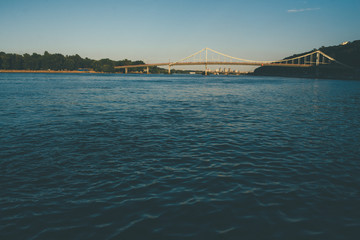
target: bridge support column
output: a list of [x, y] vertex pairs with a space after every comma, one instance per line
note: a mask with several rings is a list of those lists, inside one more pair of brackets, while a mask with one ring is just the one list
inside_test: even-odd
[[320, 62], [320, 54], [321, 53], [317, 52], [316, 57], [316, 66], [319, 66]]
[[208, 75], [208, 71], [207, 64], [205, 64], [205, 76]]
[[149, 74], [149, 67], [147, 67], [146, 70], [147, 74]]
[[128, 72], [128, 68], [125, 68], [125, 74], [129, 73]]
[[169, 64], [168, 69], [168, 74], [171, 74], [171, 66]]
[[316, 70], [315, 74], [317, 78], [318, 77], [320, 76], [319, 67], [318, 67], [320, 64], [320, 54], [318, 51], [316, 54], [316, 69], [315, 72]]

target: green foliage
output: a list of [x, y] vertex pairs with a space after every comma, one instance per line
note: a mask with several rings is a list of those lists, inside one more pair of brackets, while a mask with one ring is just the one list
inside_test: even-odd
[[74, 55], [70, 55], [65, 56], [59, 53], [53, 54], [48, 53], [50, 52], [45, 51], [43, 55], [35, 53], [31, 55], [27, 53], [23, 55], [13, 54], [8, 54], [0, 51], [0, 69], [9, 70], [69, 70], [88, 69], [92, 69], [98, 72], [103, 72], [112, 73], [116, 71], [120, 72], [125, 70], [124, 69], [115, 70], [114, 66], [135, 65], [144, 64], [144, 61], [133, 61], [126, 59], [119, 61], [115, 61], [108, 59], [94, 60], [87, 58], [81, 58], [78, 54]]
[[[353, 68], [344, 67], [337, 64], [331, 64], [327, 66], [322, 66], [306, 68], [289, 67], [271, 66], [260, 67], [255, 70], [254, 74], [257, 75], [297, 77], [310, 77], [346, 79], [356, 79], [360, 80], [360, 40], [356, 40], [358, 41], [348, 42], [337, 46], [323, 47], [319, 48], [319, 50], [338, 61]], [[289, 59], [301, 56], [312, 52], [316, 50], [316, 49], [305, 53], [297, 54], [284, 59]]]
[[[323, 46], [319, 48], [319, 50], [340, 62], [352, 67], [359, 68], [360, 70], [360, 40], [356, 40], [358, 41], [348, 42], [347, 44], [334, 46], [326, 47]], [[294, 58], [300, 56], [310, 53], [316, 50], [315, 48], [314, 50], [304, 53], [298, 54], [285, 58], [286, 59]]]
[[111, 72], [115, 72], [114, 65], [115, 65], [114, 61], [113, 61], [109, 59], [102, 59], [100, 60], [95, 62], [94, 65], [94, 70], [98, 72], [106, 72], [110, 73]]
[[344, 45], [335, 46], [327, 47], [320, 48], [320, 51], [322, 51], [326, 54], [332, 57], [338, 61], [353, 67], [359, 68], [360, 70], [360, 40], [350, 42]]

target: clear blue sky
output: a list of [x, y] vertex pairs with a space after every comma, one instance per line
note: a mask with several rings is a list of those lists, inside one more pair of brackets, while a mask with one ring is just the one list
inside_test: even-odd
[[0, 0], [0, 51], [11, 53], [42, 53], [46, 50], [51, 53], [74, 54], [95, 59], [108, 58], [119, 60], [126, 58], [133, 60], [139, 59], [151, 62], [175, 61], [203, 48], [208, 47], [236, 57], [257, 60], [274, 60], [322, 46], [337, 45], [344, 41], [360, 40], [360, 0], [310, 0], [306, 1], [288, 0], [224, 0], [220, 1], [210, 0], [123, 0]]

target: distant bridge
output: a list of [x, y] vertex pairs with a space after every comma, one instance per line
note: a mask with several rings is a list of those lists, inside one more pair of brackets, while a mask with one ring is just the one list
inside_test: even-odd
[[257, 61], [244, 59], [233, 57], [229, 55], [218, 52], [209, 48], [205, 48], [187, 57], [175, 62], [143, 64], [137, 65], [115, 66], [116, 69], [125, 69], [125, 73], [128, 73], [128, 68], [146, 68], [146, 71], [149, 75], [149, 67], [158, 66], [168, 66], [168, 73], [171, 74], [171, 67], [176, 66], [182, 66], [201, 65], [205, 66], [205, 75], [207, 75], [209, 65], [234, 65], [257, 66], [272, 66], [295, 67], [307, 67], [323, 65], [327, 64], [336, 63], [348, 67], [347, 65], [341, 63], [322, 52], [318, 50], [312, 52], [304, 55], [293, 58], [280, 60], [276, 61]]

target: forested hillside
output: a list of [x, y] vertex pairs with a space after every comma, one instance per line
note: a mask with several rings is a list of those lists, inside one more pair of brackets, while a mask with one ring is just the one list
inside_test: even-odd
[[[360, 68], [360, 40], [355, 40], [357, 41], [342, 43], [344, 44], [334, 46], [326, 47], [320, 47], [319, 50], [340, 62], [345, 64], [356, 68]], [[302, 54], [296, 54], [292, 56], [285, 58], [286, 59], [287, 59], [299, 56], [306, 54], [306, 53], [300, 53]], [[308, 53], [312, 52], [317, 49], [315, 49], [308, 52], [306, 52]]]
[[[0, 69], [5, 70], [55, 70], [53, 71], [66, 70], [91, 69], [97, 72], [115, 72], [114, 66], [129, 65], [144, 64], [144, 61], [131, 61], [126, 59], [120, 61], [116, 61], [108, 59], [94, 60], [87, 58], [83, 58], [78, 55], [67, 55], [65, 56], [61, 54], [51, 54], [46, 51], [43, 55], [37, 54], [38, 53], [20, 55], [18, 54], [12, 54], [0, 52]], [[122, 68], [116, 71], [124, 71]]]
[[[328, 65], [323, 65], [316, 67], [315, 66], [306, 68], [293, 67], [271, 66], [265, 66], [257, 68], [254, 72], [255, 75], [274, 76], [297, 77], [320, 78], [354, 79], [360, 79], [360, 40], [350, 42], [346, 42], [340, 45], [327, 47], [320, 47], [319, 50], [333, 58], [338, 61], [348, 66], [348, 68], [336, 63]], [[295, 54], [284, 59], [289, 59], [307, 54], [316, 50], [316, 49], [303, 53]]]

